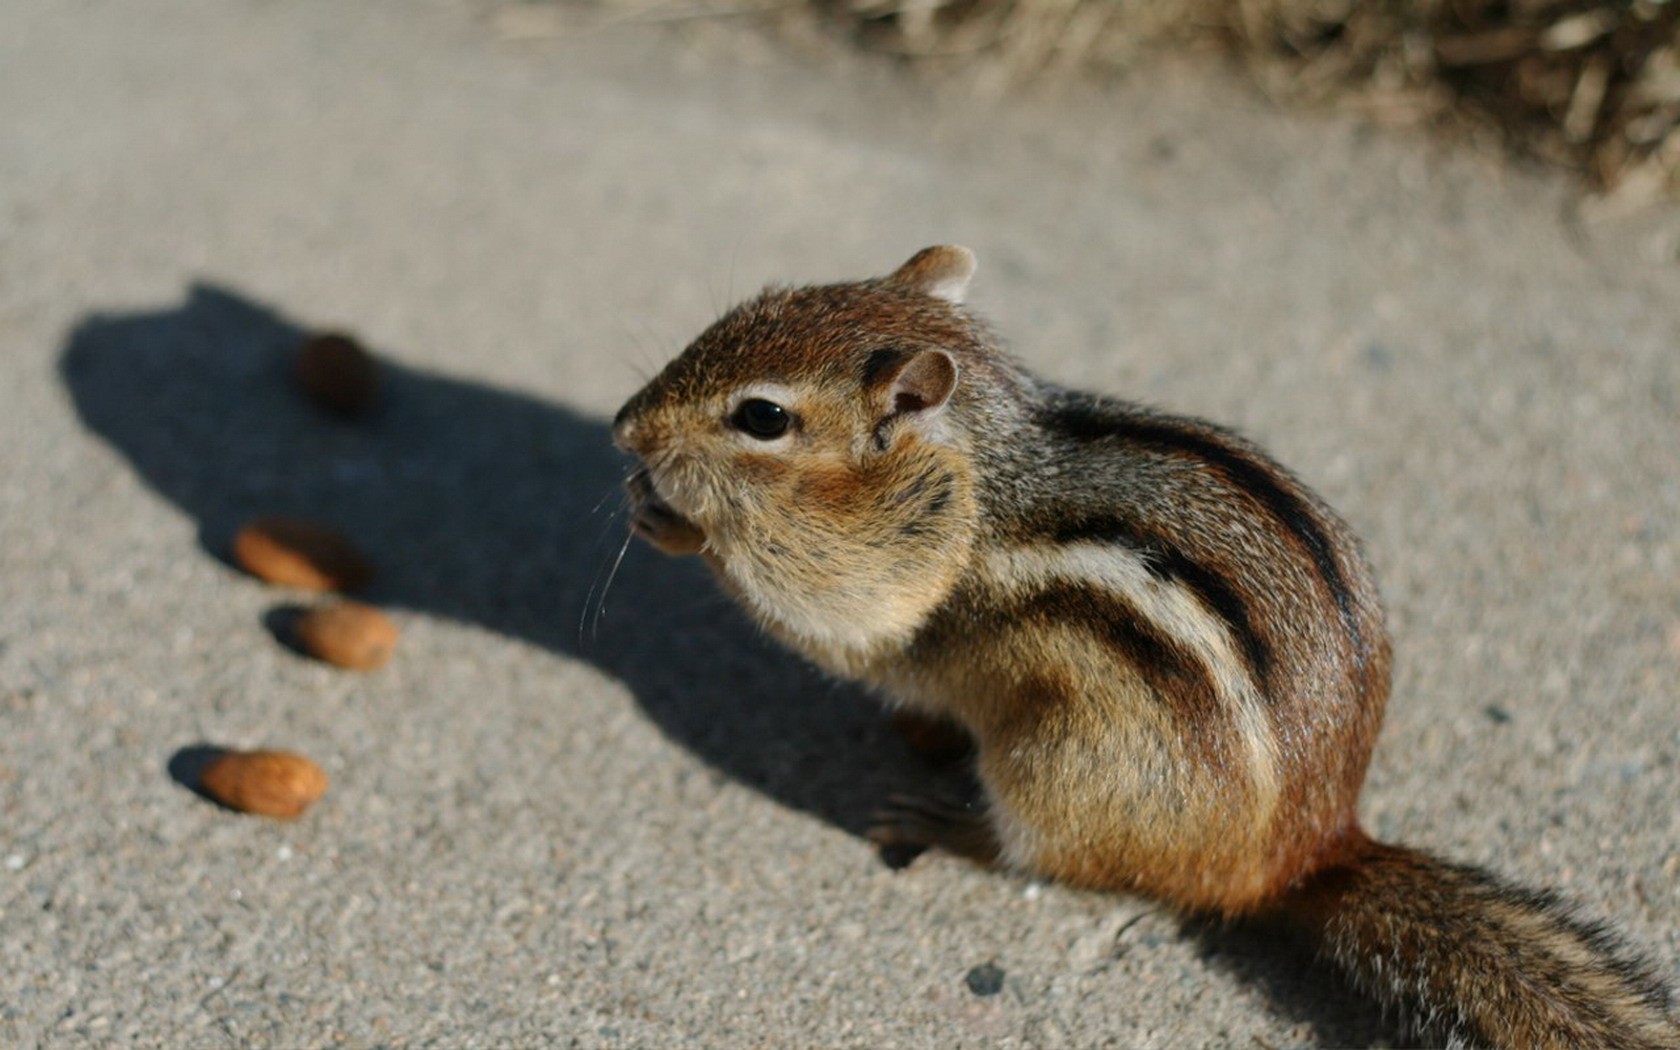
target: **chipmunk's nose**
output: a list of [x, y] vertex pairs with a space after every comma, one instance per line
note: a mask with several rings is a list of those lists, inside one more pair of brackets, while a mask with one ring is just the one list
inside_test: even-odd
[[615, 416], [612, 425], [612, 432], [614, 444], [623, 451], [635, 453], [634, 445], [637, 429], [635, 421], [630, 411], [631, 405], [627, 403]]

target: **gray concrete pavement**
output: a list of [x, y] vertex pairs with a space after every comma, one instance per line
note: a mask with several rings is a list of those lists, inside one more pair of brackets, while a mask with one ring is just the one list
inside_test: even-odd
[[[622, 397], [731, 299], [769, 280], [838, 279], [883, 271], [929, 242], [968, 243], [982, 260], [972, 297], [1035, 366], [1057, 378], [1210, 416], [1254, 434], [1324, 492], [1363, 533], [1384, 582], [1397, 642], [1398, 686], [1363, 808], [1374, 831], [1561, 890], [1618, 924], [1670, 974], [1680, 957], [1680, 215], [1578, 218], [1563, 184], [1329, 116], [1277, 115], [1213, 73], [1166, 68], [1109, 91], [1003, 105], [921, 88], [832, 50], [790, 57], [729, 26], [622, 29], [509, 42], [483, 10], [444, 3], [165, 0], [145, 5], [16, 0], [0, 9], [0, 1046], [1305, 1046], [1391, 1043], [1382, 1018], [1260, 937], [1188, 928], [1143, 905], [981, 872], [938, 857], [890, 872], [858, 835], [873, 801], [926, 775], [867, 704], [758, 640], [693, 567], [632, 547], [597, 615], [594, 603], [623, 534], [604, 422]], [[396, 661], [372, 676], [335, 672], [276, 645], [264, 622], [289, 601], [221, 560], [233, 528], [269, 511], [326, 517], [364, 540], [384, 572], [373, 593], [405, 630]], [[290, 826], [228, 814], [181, 788], [166, 768], [179, 749], [203, 743], [295, 747], [325, 764], [335, 784], [317, 809]], [[296, 399], [280, 362], [301, 332], [326, 324], [354, 329], [390, 363], [385, 410], [363, 425], [332, 422]], [[976, 997], [963, 976], [989, 960], [1005, 971], [1000, 995]]]

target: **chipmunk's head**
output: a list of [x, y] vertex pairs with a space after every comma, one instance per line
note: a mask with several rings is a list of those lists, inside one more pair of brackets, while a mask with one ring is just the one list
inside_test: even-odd
[[965, 396], [965, 364], [984, 352], [978, 327], [959, 307], [975, 262], [966, 248], [939, 247], [923, 250], [885, 279], [765, 292], [721, 317], [625, 405], [614, 421], [614, 441], [644, 465], [632, 483], [638, 532], [675, 553], [701, 543], [745, 603], [772, 627], [809, 647], [859, 650], [908, 633], [947, 592], [963, 565], [974, 532], [976, 513], [966, 435], [956, 416]]

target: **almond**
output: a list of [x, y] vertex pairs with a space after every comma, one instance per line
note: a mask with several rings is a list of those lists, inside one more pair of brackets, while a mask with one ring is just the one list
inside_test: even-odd
[[327, 774], [316, 764], [300, 754], [276, 750], [254, 750], [245, 752], [229, 751], [212, 760], [201, 772], [199, 786], [205, 794], [232, 809], [283, 820], [295, 819], [324, 794], [328, 786]]
[[323, 333], [308, 338], [299, 346], [295, 360], [294, 375], [299, 386], [316, 404], [329, 411], [344, 416], [355, 416], [367, 412], [378, 398], [379, 372], [376, 360], [352, 337], [339, 333]]
[[392, 656], [399, 637], [397, 626], [379, 609], [356, 602], [343, 601], [317, 607], [302, 614], [291, 627], [296, 643], [309, 654], [335, 666], [356, 670], [373, 670], [384, 665]]
[[373, 569], [367, 558], [347, 539], [327, 526], [297, 519], [268, 516], [249, 523], [236, 535], [233, 546], [233, 558], [239, 566], [265, 582], [315, 591], [347, 591], [363, 586], [372, 579]]

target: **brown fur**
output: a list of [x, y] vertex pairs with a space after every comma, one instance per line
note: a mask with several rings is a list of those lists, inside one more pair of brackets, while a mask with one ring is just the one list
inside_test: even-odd
[[[871, 684], [907, 710], [959, 724], [971, 737], [988, 807], [981, 814], [910, 802], [885, 811], [872, 836], [883, 843], [932, 844], [1094, 888], [1142, 892], [1188, 913], [1291, 915], [1375, 994], [1415, 1010], [1445, 1035], [1507, 1046], [1545, 1045], [1552, 1032], [1577, 1045], [1673, 1046], [1678, 1038], [1651, 981], [1548, 899], [1500, 887], [1486, 876], [1367, 840], [1356, 824], [1356, 804], [1389, 690], [1390, 649], [1374, 581], [1350, 531], [1308, 488], [1254, 445], [1216, 426], [1052, 387], [1022, 370], [959, 302], [974, 261], [964, 249], [933, 248], [878, 281], [766, 292], [722, 317], [627, 404], [615, 422], [615, 439], [645, 463], [631, 483], [637, 533], [674, 554], [700, 549], [731, 592], [776, 636], [830, 671]], [[753, 435], [735, 416], [747, 399], [769, 400], [788, 411], [785, 432]]]
[[1680, 1039], [1665, 1012], [1667, 992], [1646, 967], [1628, 958], [1603, 927], [1581, 921], [1555, 897], [1518, 890], [1477, 869], [1442, 862], [1421, 852], [1375, 843], [1356, 836], [1342, 858], [1286, 897], [1281, 910], [1316, 936], [1325, 952], [1377, 997], [1399, 1004], [1425, 1026], [1474, 1043], [1551, 1050], [1577, 1050], [1590, 1047], [1647, 1050], [1676, 1046]]

